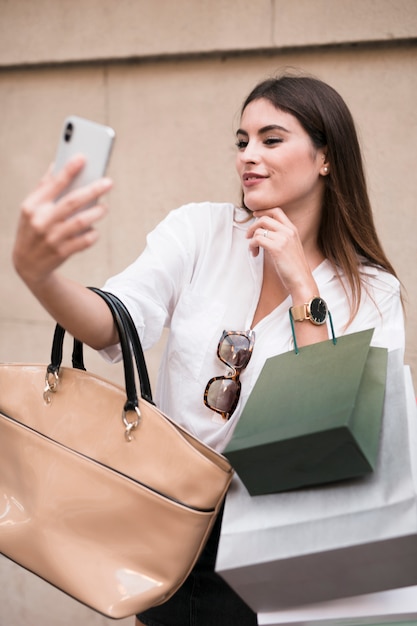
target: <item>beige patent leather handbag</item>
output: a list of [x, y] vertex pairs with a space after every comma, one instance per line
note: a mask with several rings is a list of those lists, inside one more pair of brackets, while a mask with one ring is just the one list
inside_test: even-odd
[[[159, 411], [153, 403], [144, 358], [134, 325], [125, 308], [114, 296], [95, 290], [109, 305], [119, 330], [125, 373], [126, 390], [83, 370], [82, 345], [74, 341], [73, 368], [61, 367], [64, 330], [56, 327], [50, 365], [26, 364], [0, 364], [0, 552], [86, 605], [109, 617], [124, 618], [166, 601], [184, 581], [204, 546], [234, 473], [228, 461], [192, 436]], [[132, 352], [139, 372], [141, 397], [137, 397]]]

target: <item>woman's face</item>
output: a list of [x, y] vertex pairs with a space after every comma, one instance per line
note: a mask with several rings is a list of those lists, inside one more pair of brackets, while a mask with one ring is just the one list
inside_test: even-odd
[[325, 150], [315, 148], [310, 138], [297, 119], [291, 114], [278, 109], [267, 99], [253, 100], [244, 110], [241, 119], [241, 128], [236, 132], [238, 150], [236, 158], [236, 167], [241, 180], [246, 207], [252, 211], [279, 207], [287, 213], [300, 209], [320, 210], [324, 187], [321, 172], [325, 158]]

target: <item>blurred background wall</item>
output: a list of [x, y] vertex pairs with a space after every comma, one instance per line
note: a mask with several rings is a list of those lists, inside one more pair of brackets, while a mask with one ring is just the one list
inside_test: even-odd
[[[407, 311], [407, 360], [417, 381], [417, 257], [416, 253], [417, 39], [417, 0], [194, 0], [0, 0], [0, 148], [1, 202], [0, 257], [1, 279], [0, 318], [0, 361], [48, 361], [54, 325], [14, 273], [10, 258], [20, 203], [52, 160], [65, 115], [72, 113], [112, 125], [118, 133], [109, 171], [116, 184], [108, 198], [109, 215], [100, 225], [101, 237], [96, 247], [65, 264], [64, 273], [86, 284], [100, 286], [109, 275], [116, 273], [132, 261], [143, 248], [146, 233], [171, 209], [190, 201], [239, 201], [239, 182], [234, 170], [234, 136], [241, 102], [257, 81], [289, 68], [313, 74], [334, 86], [347, 101], [356, 121], [364, 154], [370, 193], [380, 237], [404, 285]], [[2, 626], [68, 626], [78, 622], [86, 626], [113, 624], [0, 557], [0, 622]], [[91, 350], [87, 356], [88, 368], [120, 382], [120, 367], [107, 365]], [[153, 380], [163, 340], [148, 355]]]

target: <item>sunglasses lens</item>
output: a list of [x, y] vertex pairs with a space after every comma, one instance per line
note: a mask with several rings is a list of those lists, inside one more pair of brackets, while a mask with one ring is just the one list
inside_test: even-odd
[[232, 379], [225, 378], [217, 380], [213, 380], [209, 385], [206, 394], [206, 404], [212, 409], [225, 413], [230, 413], [234, 409], [238, 399], [240, 383]]
[[228, 334], [222, 341], [219, 348], [219, 355], [222, 360], [229, 365], [238, 370], [243, 368], [247, 365], [251, 355], [250, 349], [250, 342], [247, 336], [238, 334]]

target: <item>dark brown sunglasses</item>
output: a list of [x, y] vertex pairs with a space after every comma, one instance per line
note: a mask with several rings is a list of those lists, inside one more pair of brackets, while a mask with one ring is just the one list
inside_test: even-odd
[[207, 384], [204, 394], [204, 402], [207, 407], [216, 412], [221, 414], [224, 420], [228, 420], [235, 410], [238, 403], [241, 391], [240, 374], [247, 366], [251, 357], [255, 340], [255, 333], [253, 330], [243, 331], [225, 331], [223, 332], [218, 345], [217, 354], [220, 360], [226, 365], [231, 368], [231, 372], [226, 375], [211, 378]]

